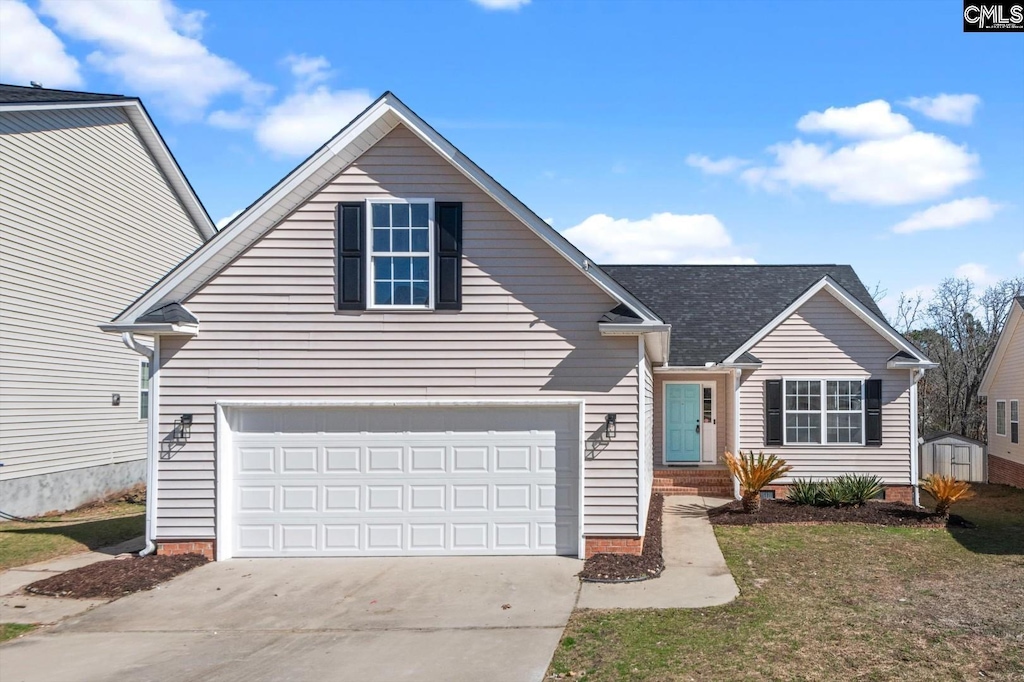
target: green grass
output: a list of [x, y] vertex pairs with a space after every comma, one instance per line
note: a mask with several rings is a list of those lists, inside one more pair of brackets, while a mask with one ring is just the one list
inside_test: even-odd
[[0, 643], [10, 640], [25, 634], [37, 627], [36, 625], [13, 623], [0, 623]]
[[979, 525], [976, 529], [887, 528], [857, 525], [715, 527], [717, 537], [742, 595], [728, 606], [694, 610], [576, 611], [554, 656], [549, 674], [585, 673], [586, 680], [847, 680], [1024, 679], [1024, 491], [1001, 486], [978, 486], [978, 498], [955, 505], [952, 510]]
[[58, 516], [44, 517], [34, 522], [10, 522], [0, 523], [0, 570], [16, 567], [83, 551], [114, 545], [143, 534], [145, 522], [144, 505], [120, 502], [72, 512]]

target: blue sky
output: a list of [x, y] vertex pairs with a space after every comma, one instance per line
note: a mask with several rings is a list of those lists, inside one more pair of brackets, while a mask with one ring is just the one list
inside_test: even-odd
[[948, 275], [970, 275], [979, 285], [1024, 272], [1024, 34], [963, 34], [960, 2], [570, 2], [551, 0], [449, 0], [442, 2], [122, 2], [107, 0], [0, 0], [0, 80], [141, 96], [214, 220], [224, 218], [253, 201], [378, 94], [390, 89], [504, 185], [599, 262], [665, 262], [852, 263], [870, 288], [877, 282], [890, 292], [887, 309], [900, 291], [926, 291]]

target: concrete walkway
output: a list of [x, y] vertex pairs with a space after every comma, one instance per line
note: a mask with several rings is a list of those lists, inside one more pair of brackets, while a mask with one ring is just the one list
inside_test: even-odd
[[724, 604], [734, 600], [740, 593], [727, 566], [706, 513], [708, 509], [727, 503], [728, 499], [684, 495], [665, 497], [663, 516], [663, 554], [666, 566], [660, 578], [636, 583], [620, 584], [583, 583], [577, 607], [593, 609], [698, 608]]
[[77, 615], [111, 600], [66, 599], [32, 595], [21, 592], [22, 588], [32, 583], [72, 569], [111, 559], [120, 554], [141, 550], [145, 546], [144, 537], [138, 537], [115, 546], [70, 555], [19, 567], [0, 572], [0, 622], [30, 624], [52, 624], [71, 616]]

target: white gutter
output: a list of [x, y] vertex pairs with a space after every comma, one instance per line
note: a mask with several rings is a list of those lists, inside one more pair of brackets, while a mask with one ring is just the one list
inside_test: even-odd
[[122, 341], [130, 349], [146, 357], [149, 362], [149, 408], [147, 420], [147, 481], [146, 504], [146, 531], [145, 535], [146, 545], [139, 555], [145, 556], [155, 551], [156, 512], [157, 496], [157, 448], [159, 395], [158, 386], [158, 365], [160, 341], [160, 335], [153, 336], [153, 348], [149, 348], [136, 340], [132, 332], [122, 332]]
[[925, 368], [911, 369], [911, 385], [910, 389], [911, 417], [910, 430], [911, 440], [911, 459], [910, 463], [912, 492], [912, 502], [914, 506], [920, 507], [920, 492], [918, 483], [919, 471], [919, 461], [920, 445], [918, 441], [918, 383], [925, 373]]
[[197, 324], [165, 323], [144, 323], [122, 324], [109, 323], [99, 325], [100, 331], [125, 334], [139, 333], [144, 335], [155, 334], [173, 334], [194, 336], [198, 334], [199, 328]]

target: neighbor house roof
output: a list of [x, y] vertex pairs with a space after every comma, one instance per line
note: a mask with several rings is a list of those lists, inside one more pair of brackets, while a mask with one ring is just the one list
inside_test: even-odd
[[[601, 268], [645, 303], [666, 322], [672, 325], [669, 363], [674, 366], [700, 366], [710, 362], [722, 362], [753, 337], [810, 288], [827, 276], [855, 299], [859, 304], [884, 321], [884, 317], [869, 293], [852, 268], [847, 265], [606, 265]], [[748, 352], [736, 357], [736, 362], [758, 362]]]
[[995, 348], [988, 362], [979, 387], [979, 396], [987, 397], [998, 368], [1002, 361], [1009, 347], [1011, 338], [1021, 324], [1022, 316], [1024, 316], [1024, 296], [1016, 296], [1012, 302]]
[[83, 92], [64, 90], [0, 84], [0, 103], [46, 103], [96, 101], [122, 101], [132, 99], [121, 95]]
[[184, 210], [190, 218], [203, 241], [211, 239], [218, 231], [139, 99], [115, 94], [91, 93], [0, 84], [0, 113], [82, 109], [116, 107], [122, 109]]
[[117, 316], [113, 324], [130, 326], [148, 311], [171, 302], [183, 301], [236, 257], [322, 188], [364, 152], [401, 124], [407, 128], [484, 192], [532, 231], [630, 313], [627, 317], [642, 320], [637, 327], [641, 332], [653, 327], [660, 329], [666, 327], [648, 307], [590, 261], [579, 250], [424, 121], [392, 93], [386, 92], [284, 178], [238, 215], [212, 239], [175, 268]]

